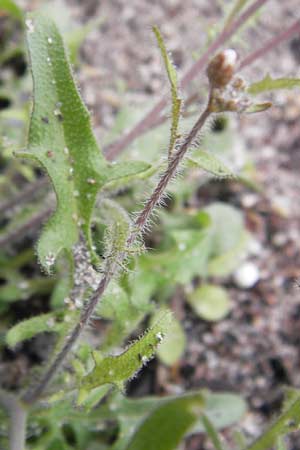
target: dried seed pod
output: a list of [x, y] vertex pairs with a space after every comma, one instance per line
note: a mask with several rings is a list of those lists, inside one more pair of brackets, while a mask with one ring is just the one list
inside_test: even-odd
[[237, 60], [237, 53], [232, 49], [227, 49], [215, 56], [211, 61], [208, 66], [207, 70], [207, 74], [210, 84], [212, 88], [217, 88], [221, 89], [227, 86], [231, 80], [233, 76], [234, 72], [234, 68]]

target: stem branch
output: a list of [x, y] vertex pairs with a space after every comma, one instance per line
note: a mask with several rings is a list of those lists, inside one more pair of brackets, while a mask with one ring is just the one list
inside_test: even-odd
[[[97, 288], [89, 300], [80, 317], [79, 321], [75, 326], [66, 341], [61, 351], [56, 357], [37, 385], [27, 391], [22, 398], [23, 403], [30, 405], [37, 401], [64, 361], [90, 319], [107, 286], [119, 269], [120, 265], [128, 255], [128, 251], [124, 251], [118, 255], [115, 261], [108, 259], [104, 274]], [[184, 156], [211, 113], [210, 108], [210, 101], [207, 107], [201, 115], [183, 142], [179, 147], [172, 157], [167, 168], [161, 177], [151, 196], [137, 217], [132, 230], [127, 240], [127, 244], [124, 248], [129, 248], [143, 230], [151, 214], [162, 198], [169, 182], [176, 173], [178, 167]]]

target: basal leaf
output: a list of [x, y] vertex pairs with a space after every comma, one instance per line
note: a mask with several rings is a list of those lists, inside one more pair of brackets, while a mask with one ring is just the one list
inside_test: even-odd
[[189, 429], [194, 425], [205, 406], [205, 397], [200, 393], [194, 393], [185, 395], [181, 397], [173, 398], [162, 403], [148, 415], [134, 434], [125, 450], [172, 450], [177, 448], [181, 440]]
[[23, 321], [14, 326], [10, 329], [6, 335], [6, 342], [9, 347], [15, 347], [19, 343], [25, 340], [27, 340], [42, 332], [55, 332], [59, 333], [65, 330], [71, 324], [64, 322], [62, 313], [55, 313], [48, 313], [39, 315]]
[[200, 168], [210, 173], [219, 178], [234, 178], [235, 175], [221, 160], [211, 153], [203, 150], [198, 150], [196, 154], [186, 160], [192, 165]]
[[187, 300], [197, 314], [202, 318], [209, 321], [216, 321], [221, 319], [225, 317], [228, 313], [230, 309], [230, 300], [226, 290], [218, 286], [213, 285], [209, 284], [203, 284], [187, 296]]
[[154, 26], [153, 31], [157, 40], [165, 66], [170, 84], [171, 89], [172, 103], [172, 118], [170, 138], [168, 152], [169, 157], [171, 156], [174, 146], [178, 137], [178, 128], [180, 116], [182, 99], [179, 97], [178, 88], [178, 84], [177, 73], [175, 68], [169, 56], [166, 48], [161, 34], [158, 27]]
[[274, 79], [268, 74], [261, 80], [250, 85], [247, 90], [249, 94], [256, 95], [264, 92], [281, 89], [291, 89], [295, 87], [300, 87], [300, 78], [280, 78]]
[[80, 397], [82, 397], [84, 392], [88, 393], [92, 389], [105, 384], [114, 384], [120, 388], [122, 388], [125, 381], [133, 377], [138, 370], [153, 357], [158, 346], [162, 340], [171, 320], [170, 315], [165, 315], [140, 338], [130, 345], [128, 349], [118, 356], [108, 356], [100, 359], [96, 364], [93, 370], [81, 380], [80, 387]]
[[26, 23], [28, 44], [34, 88], [34, 101], [27, 148], [24, 152], [19, 152], [19, 156], [32, 158], [38, 162], [47, 172], [53, 185], [57, 199], [57, 209], [47, 224], [38, 243], [38, 255], [43, 266], [47, 269], [54, 263], [59, 253], [64, 250], [70, 253], [73, 245], [78, 241], [79, 231], [82, 230], [92, 254], [90, 227], [91, 217], [97, 193], [107, 183], [113, 180], [131, 175], [148, 169], [150, 165], [137, 162], [129, 165], [128, 163], [112, 164], [107, 162], [99, 149], [92, 131], [89, 114], [83, 103], [77, 90], [61, 36], [54, 22], [49, 18], [36, 13], [28, 16]]

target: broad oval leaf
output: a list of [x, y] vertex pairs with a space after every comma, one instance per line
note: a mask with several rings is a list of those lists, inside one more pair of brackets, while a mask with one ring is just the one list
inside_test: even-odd
[[[174, 316], [172, 322], [168, 328], [168, 332], [163, 341], [157, 350], [157, 355], [160, 360], [167, 365], [171, 366], [172, 365], [179, 361], [185, 349], [186, 343], [186, 338], [185, 333], [180, 323]], [[169, 311], [170, 314], [172, 311], [166, 309], [165, 312]]]
[[181, 397], [173, 398], [162, 403], [147, 416], [130, 440], [126, 450], [171, 450], [176, 449], [182, 438], [195, 423], [198, 417], [202, 412], [205, 405], [205, 398], [202, 393], [193, 393]]
[[219, 320], [223, 318], [227, 315], [230, 310], [230, 300], [226, 290], [218, 286], [213, 285], [209, 284], [203, 284], [191, 293], [187, 295], [187, 299], [189, 303], [197, 314], [202, 318], [209, 321], [215, 321]]

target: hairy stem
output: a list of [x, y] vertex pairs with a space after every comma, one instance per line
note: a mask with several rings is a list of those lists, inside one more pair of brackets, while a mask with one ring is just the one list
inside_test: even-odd
[[[124, 250], [113, 262], [108, 258], [104, 274], [97, 288], [87, 303], [80, 317], [79, 321], [75, 326], [68, 337], [62, 349], [42, 377], [39, 383], [23, 395], [22, 400], [25, 404], [34, 404], [39, 398], [65, 360], [77, 340], [85, 327], [89, 322], [96, 307], [111, 280], [118, 271], [120, 266], [128, 255]], [[154, 209], [160, 202], [165, 192], [165, 190], [169, 182], [175, 175], [180, 163], [209, 116], [211, 114], [210, 103], [201, 115], [187, 136], [172, 157], [166, 169], [149, 199], [137, 217], [134, 224], [133, 229], [128, 238], [126, 248], [130, 248], [131, 244], [136, 240], [143, 230], [150, 216]]]

